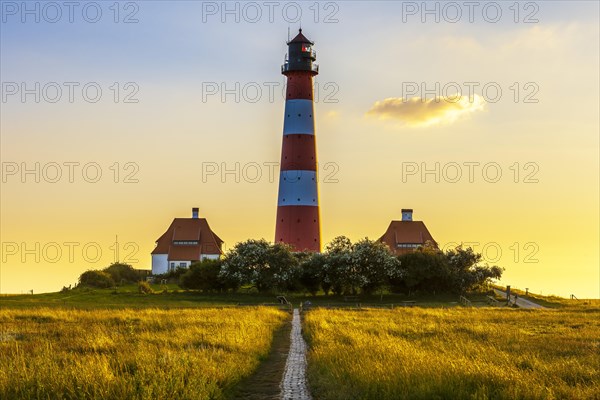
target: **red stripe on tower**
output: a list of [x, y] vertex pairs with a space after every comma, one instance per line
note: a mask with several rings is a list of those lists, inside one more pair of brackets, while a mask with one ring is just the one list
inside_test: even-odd
[[295, 251], [306, 251], [320, 252], [321, 248], [319, 203], [318, 192], [317, 161], [313, 97], [313, 76], [318, 75], [318, 66], [313, 63], [316, 59], [316, 53], [312, 50], [313, 43], [305, 37], [300, 29], [298, 35], [288, 43], [288, 56], [282, 68], [282, 74], [287, 77], [286, 99], [284, 119], [281, 165], [275, 238], [275, 242], [290, 244]]

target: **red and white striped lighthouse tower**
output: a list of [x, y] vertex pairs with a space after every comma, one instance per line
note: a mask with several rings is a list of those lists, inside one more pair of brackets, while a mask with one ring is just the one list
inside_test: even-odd
[[321, 248], [317, 164], [313, 96], [313, 76], [318, 75], [318, 65], [313, 63], [316, 59], [316, 53], [312, 50], [313, 43], [305, 37], [300, 29], [298, 35], [288, 43], [288, 55], [282, 67], [282, 74], [287, 77], [286, 99], [283, 132], [283, 137], [275, 241], [290, 244], [295, 251], [309, 251], [320, 252]]

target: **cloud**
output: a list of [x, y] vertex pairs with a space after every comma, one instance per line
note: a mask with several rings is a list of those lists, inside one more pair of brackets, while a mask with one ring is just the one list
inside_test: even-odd
[[324, 115], [329, 119], [335, 120], [339, 119], [340, 113], [336, 110], [332, 110], [328, 112]]
[[381, 101], [377, 101], [367, 113], [368, 116], [375, 116], [381, 119], [392, 119], [399, 120], [410, 126], [427, 126], [439, 124], [450, 124], [474, 112], [483, 110], [485, 106], [485, 101], [481, 96], [474, 94], [472, 98], [458, 95], [442, 98], [423, 99], [419, 97], [406, 98], [387, 98]]

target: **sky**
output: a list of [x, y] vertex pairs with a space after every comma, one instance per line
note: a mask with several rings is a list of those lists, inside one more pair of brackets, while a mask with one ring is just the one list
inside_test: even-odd
[[483, 254], [485, 262], [506, 268], [501, 283], [536, 293], [593, 298], [600, 297], [599, 222], [599, 3], [595, 1], [483, 2], [202, 2], [198, 1], [78, 2], [4, 1], [0, 1], [0, 118], [0, 152], [2, 172], [0, 187], [0, 293], [50, 292], [75, 283], [83, 270], [103, 268], [116, 260], [149, 270], [154, 243], [175, 217], [189, 217], [196, 206], [228, 248], [248, 238], [274, 239], [285, 81], [279, 70], [287, 50], [288, 29], [293, 37], [299, 27], [315, 44], [320, 72], [315, 81], [315, 107], [323, 243], [343, 234], [354, 240], [380, 238], [392, 220], [401, 219], [401, 208], [414, 208], [414, 220], [423, 220], [442, 249], [462, 243]]

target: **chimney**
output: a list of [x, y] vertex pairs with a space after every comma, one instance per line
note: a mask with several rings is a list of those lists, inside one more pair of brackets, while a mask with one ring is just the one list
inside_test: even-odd
[[199, 217], [199, 208], [192, 208], [192, 218], [194, 219], [198, 219]]
[[402, 221], [412, 221], [412, 217], [413, 209], [402, 209]]

